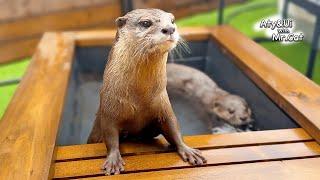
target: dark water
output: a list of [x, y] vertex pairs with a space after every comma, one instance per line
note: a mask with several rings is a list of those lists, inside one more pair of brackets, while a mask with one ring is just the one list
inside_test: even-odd
[[[102, 84], [100, 80], [95, 79], [93, 75], [86, 75], [82, 74], [79, 79], [79, 85], [77, 86], [70, 85], [70, 88], [76, 88], [76, 90], [72, 97], [67, 97], [73, 99], [68, 109], [64, 113], [64, 117], [62, 125], [60, 129], [58, 140], [58, 144], [62, 145], [71, 144], [81, 144], [85, 143], [90, 132], [95, 118], [95, 114], [98, 108], [99, 96], [99, 91]], [[212, 117], [208, 116], [203, 107], [185, 96], [168, 92], [175, 114], [176, 115], [180, 125], [181, 133], [184, 135], [211, 134], [213, 126], [223, 126], [225, 123], [218, 122]], [[234, 132], [235, 130], [231, 128], [223, 130], [226, 132]]]
[[[252, 81], [245, 73], [240, 70], [229, 55], [226, 55], [227, 52], [221, 50], [221, 46], [214, 41], [192, 41], [188, 43], [191, 50], [190, 54], [184, 54], [182, 59], [176, 56], [170, 56], [169, 61], [186, 65], [200, 70], [204, 72], [211, 78], [223, 89], [231, 93], [243, 97], [248, 103], [254, 115], [255, 122], [252, 129], [257, 130], [264, 130], [294, 128], [299, 127], [292, 118], [288, 115]], [[98, 96], [107, 57], [111, 47], [105, 46], [97, 46], [92, 47], [76, 47], [75, 58], [73, 65], [71, 77], [69, 84], [68, 94], [65, 102], [63, 115], [60, 125], [57, 144], [62, 145], [82, 144], [85, 143], [92, 126], [98, 106], [99, 101]], [[214, 132], [236, 132], [240, 130], [246, 130], [246, 127], [242, 127], [236, 128], [215, 119], [207, 116], [202, 107], [186, 97], [172, 94], [168, 92], [176, 115], [180, 123], [182, 135], [206, 134]]]

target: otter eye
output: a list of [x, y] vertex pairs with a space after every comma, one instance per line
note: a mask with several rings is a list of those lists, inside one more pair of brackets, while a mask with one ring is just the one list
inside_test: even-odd
[[143, 21], [139, 22], [140, 25], [146, 28], [150, 27], [152, 24], [153, 23], [149, 20], [145, 20], [147, 21]]
[[172, 18], [171, 23], [174, 24], [175, 22], [174, 18], [173, 20]]
[[231, 114], [233, 114], [235, 111], [236, 110], [228, 109], [228, 112]]

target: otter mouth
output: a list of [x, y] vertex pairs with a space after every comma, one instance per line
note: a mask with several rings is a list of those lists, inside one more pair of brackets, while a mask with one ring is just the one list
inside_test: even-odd
[[177, 42], [173, 39], [168, 39], [164, 41], [164, 43], [173, 44]]
[[164, 40], [167, 42], [176, 43], [176, 39], [172, 36], [170, 36], [166, 39], [168, 40]]
[[162, 40], [164, 41], [159, 42], [159, 47], [164, 50], [167, 51], [171, 50], [176, 47], [177, 41], [173, 38], [169, 38], [167, 39]]

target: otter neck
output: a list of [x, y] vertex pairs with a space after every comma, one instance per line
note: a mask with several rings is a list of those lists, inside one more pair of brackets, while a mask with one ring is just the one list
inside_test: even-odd
[[134, 68], [133, 66], [132, 72], [134, 72], [135, 76], [139, 81], [142, 80], [148, 81], [148, 83], [156, 82], [159, 78], [163, 78], [166, 77], [166, 65], [168, 54], [169, 53], [157, 54], [150, 54], [146, 56], [146, 57], [142, 59], [138, 59], [137, 61], [139, 61]]
[[165, 89], [166, 83], [166, 65], [168, 54], [168, 52], [164, 52], [162, 53], [158, 52], [150, 53], [146, 52], [134, 57], [136, 50], [128, 48], [123, 49], [124, 46], [118, 45], [122, 42], [117, 42], [113, 48], [111, 56], [111, 60], [108, 64], [108, 68], [107, 73], [113, 74], [114, 81], [129, 82], [127, 83], [119, 83], [128, 87], [125, 87], [140, 93], [138, 94], [150, 95], [158, 92]]

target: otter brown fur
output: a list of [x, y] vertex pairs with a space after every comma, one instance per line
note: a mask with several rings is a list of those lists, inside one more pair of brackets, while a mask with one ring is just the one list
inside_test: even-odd
[[237, 95], [231, 94], [221, 88], [208, 76], [204, 73], [199, 70], [184, 65], [169, 63], [167, 66], [167, 90], [170, 92], [178, 93], [193, 99], [202, 105], [209, 115], [216, 115], [221, 119], [232, 125], [237, 125], [235, 126], [244, 125], [250, 123], [254, 120], [251, 117], [251, 110], [248, 105], [246, 101], [241, 97]]
[[109, 55], [103, 78], [103, 84], [100, 93], [100, 103], [92, 131], [88, 139], [88, 143], [105, 142], [107, 149], [107, 157], [105, 162], [102, 167], [107, 175], [114, 174], [118, 174], [124, 170], [124, 163], [119, 150], [119, 139], [126, 136], [147, 137], [151, 138], [161, 133], [169, 143], [175, 146], [182, 159], [194, 165], [200, 165], [206, 162], [200, 151], [189, 147], [184, 143], [180, 133], [176, 117], [171, 106], [166, 89], [166, 65], [168, 53], [171, 50], [177, 45], [179, 38], [173, 15], [158, 9], [136, 9], [126, 14], [125, 16], [117, 18], [116, 23], [118, 28], [115, 42]]

